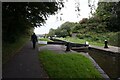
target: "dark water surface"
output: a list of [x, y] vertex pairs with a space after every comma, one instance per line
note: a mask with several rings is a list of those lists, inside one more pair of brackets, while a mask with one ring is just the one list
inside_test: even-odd
[[[120, 78], [120, 54], [119, 53], [117, 54], [109, 52], [102, 51], [94, 49], [91, 49], [87, 51], [89, 54], [98, 64], [110, 78], [112, 78], [116, 79]], [[79, 51], [77, 52], [82, 52], [80, 51]]]

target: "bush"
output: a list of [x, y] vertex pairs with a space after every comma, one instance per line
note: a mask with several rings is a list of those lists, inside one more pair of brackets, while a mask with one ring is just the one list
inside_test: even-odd
[[117, 46], [119, 46], [120, 48], [120, 41], [119, 43], [120, 39], [119, 41], [120, 37], [119, 34], [120, 36], [120, 32], [116, 32], [118, 33], [112, 33], [108, 34], [110, 35], [109, 41], [108, 41], [110, 45]]

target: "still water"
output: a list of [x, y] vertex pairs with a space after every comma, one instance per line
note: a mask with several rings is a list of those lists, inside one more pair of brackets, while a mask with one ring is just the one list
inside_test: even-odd
[[[89, 49], [91, 50], [87, 50], [87, 51], [89, 54], [98, 64], [110, 78], [112, 78], [116, 79], [120, 78], [120, 54], [119, 53], [117, 54], [109, 52], [102, 51], [94, 49]], [[82, 51], [77, 51], [80, 52]]]

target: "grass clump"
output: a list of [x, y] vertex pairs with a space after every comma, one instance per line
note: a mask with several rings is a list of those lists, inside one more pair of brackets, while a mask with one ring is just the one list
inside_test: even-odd
[[41, 47], [47, 45], [45, 44], [40, 44], [37, 46]]
[[100, 79], [102, 78], [100, 74], [93, 65], [91, 61], [91, 60], [84, 56], [80, 54], [72, 53], [62, 54], [58, 54], [52, 51], [48, 50], [42, 50], [41, 52], [40, 50], [39, 57], [40, 61], [42, 61], [44, 69], [46, 70], [50, 78], [93, 78], [102, 80]]

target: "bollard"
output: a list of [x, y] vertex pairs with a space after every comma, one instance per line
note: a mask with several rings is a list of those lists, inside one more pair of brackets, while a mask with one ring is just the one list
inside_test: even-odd
[[105, 40], [105, 44], [104, 48], [108, 48], [108, 42], [109, 41]]
[[66, 51], [70, 51], [71, 46], [69, 42], [67, 42], [66, 47], [67, 45], [66, 50]]
[[85, 43], [85, 47], [90, 44], [89, 43], [87, 40]]

